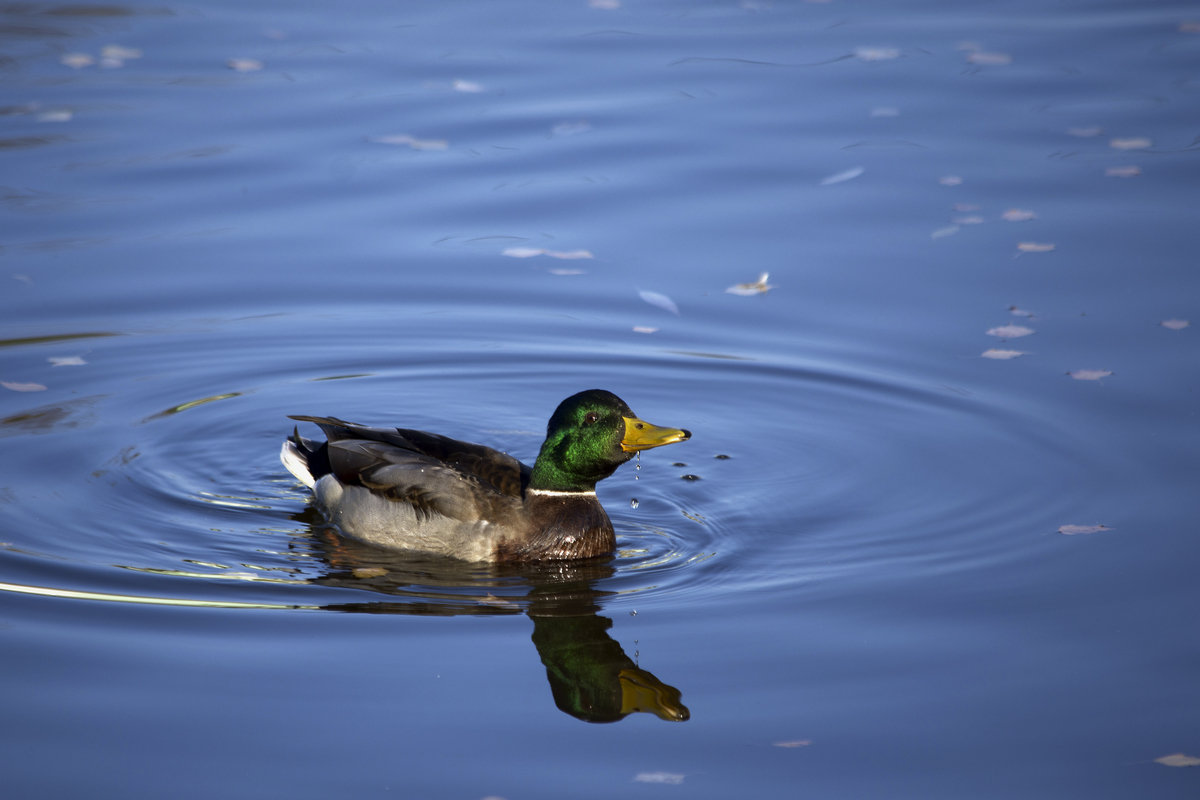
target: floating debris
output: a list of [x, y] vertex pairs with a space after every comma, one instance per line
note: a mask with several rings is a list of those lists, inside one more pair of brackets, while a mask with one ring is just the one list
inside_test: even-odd
[[639, 290], [638, 293], [640, 298], [645, 302], [679, 316], [679, 310], [675, 302], [669, 297], [661, 293], [645, 290]]
[[645, 334], [652, 334], [658, 332], [659, 328], [655, 327], [645, 326], [635, 326], [632, 328], [633, 332]]
[[1165, 766], [1176, 767], [1187, 767], [1200, 766], [1200, 758], [1187, 755], [1183, 753], [1176, 753], [1153, 759], [1157, 763]]
[[11, 391], [20, 392], [33, 392], [44, 391], [48, 388], [42, 384], [30, 382], [18, 382], [0, 381], [0, 385]]
[[1001, 326], [994, 327], [986, 331], [987, 335], [1008, 339], [1019, 338], [1034, 334], [1036, 331], [1025, 326], [1009, 324]]
[[53, 367], [74, 366], [80, 366], [87, 363], [81, 356], [66, 356], [64, 357], [49, 357], [48, 360]]
[[1121, 150], [1133, 150], [1146, 149], [1152, 147], [1152, 140], [1142, 137], [1135, 138], [1114, 138], [1110, 140], [1109, 144], [1111, 148]]
[[142, 57], [142, 51], [135, 48], [130, 48], [119, 45], [107, 45], [102, 48], [99, 64], [101, 68], [118, 68], [123, 67], [126, 61], [136, 59]]
[[1112, 371], [1100, 369], [1082, 369], [1070, 371], [1066, 374], [1076, 380], [1091, 381], [1096, 381], [1114, 374]]
[[231, 58], [226, 61], [226, 66], [234, 71], [243, 72], [250, 72], [259, 71], [264, 68], [264, 62], [255, 59], [243, 58]]
[[1142, 175], [1142, 170], [1139, 166], [1133, 165], [1126, 165], [1124, 166], [1111, 166], [1106, 168], [1104, 173], [1106, 177], [1130, 178]]
[[1189, 327], [1190, 323], [1188, 320], [1176, 319], [1167, 319], [1160, 322], [1160, 325], [1171, 330], [1182, 330]]
[[544, 254], [544, 249], [540, 248], [516, 247], [511, 247], [503, 250], [501, 254], [506, 256], [518, 258], [526, 258], [538, 256]]
[[1065, 535], [1073, 535], [1090, 534], [1105, 531], [1112, 530], [1112, 528], [1101, 524], [1091, 525], [1085, 525], [1067, 524], [1059, 527], [1056, 532]]
[[1056, 245], [1052, 243], [1031, 242], [1027, 241], [1018, 243], [1017, 248], [1020, 253], [1039, 253], [1050, 252], [1056, 249]]
[[760, 294], [765, 293], [774, 287], [768, 284], [769, 273], [763, 271], [756, 282], [742, 283], [731, 286], [725, 289], [726, 293], [744, 296]]
[[658, 784], [678, 785], [683, 783], [685, 775], [676, 773], [660, 772], [644, 772], [637, 774], [634, 778], [635, 782]]
[[834, 174], [822, 179], [818, 184], [822, 186], [828, 186], [852, 180], [864, 174], [865, 168], [861, 166], [856, 166], [839, 173]]
[[996, 360], [1010, 360], [1028, 354], [1026, 351], [1013, 350], [1009, 349], [999, 349], [991, 348], [981, 353], [981, 357]]
[[563, 260], [591, 259], [595, 257], [590, 251], [581, 249], [569, 251], [550, 250], [542, 248], [518, 247], [511, 247], [503, 250], [501, 254], [509, 257], [520, 258], [528, 258], [542, 255]]
[[60, 59], [60, 63], [75, 69], [79, 69], [94, 65], [96, 61], [95, 57], [89, 54], [83, 53], [70, 53], [63, 55]]
[[967, 58], [968, 63], [980, 66], [1004, 66], [1012, 63], [1012, 56], [1006, 53], [994, 52], [989, 52], [980, 50], [968, 53]]
[[901, 51], [897, 48], [893, 47], [858, 47], [853, 50], [853, 55], [860, 60], [869, 62], [889, 60], [897, 58], [901, 55]]
[[415, 150], [446, 150], [448, 146], [448, 141], [439, 139], [421, 139], [405, 134], [388, 135], [368, 137], [368, 141], [376, 143], [394, 146], [408, 146]]

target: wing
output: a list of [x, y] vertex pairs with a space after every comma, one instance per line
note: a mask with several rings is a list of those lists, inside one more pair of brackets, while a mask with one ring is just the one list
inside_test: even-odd
[[479, 481], [500, 494], [513, 497], [520, 497], [529, 479], [531, 469], [512, 456], [488, 447], [416, 430], [396, 429], [395, 433], [411, 445], [414, 450]]
[[329, 471], [344, 483], [364, 485], [392, 499], [412, 502], [417, 508], [447, 505], [446, 514], [452, 509], [466, 512], [455, 496], [478, 497], [480, 489], [519, 499], [529, 478], [530, 468], [511, 456], [487, 447], [417, 430], [374, 428], [351, 423], [332, 417], [292, 416], [296, 420], [313, 422], [323, 429], [328, 441], [325, 451]]
[[374, 495], [411, 506], [420, 520], [441, 516], [465, 522], [476, 522], [481, 516], [480, 495], [484, 494], [479, 483], [452, 468], [439, 464], [436, 460], [386, 443], [362, 440], [344, 440], [330, 443], [327, 451], [332, 474], [344, 485], [366, 487]]

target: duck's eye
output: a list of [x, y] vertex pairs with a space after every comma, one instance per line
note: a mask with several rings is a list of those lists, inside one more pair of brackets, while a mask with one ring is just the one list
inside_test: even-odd
[[585, 415], [584, 422], [585, 425], [589, 425], [593, 424], [597, 422], [599, 418], [599, 413], [592, 411], [594, 412], [589, 412]]

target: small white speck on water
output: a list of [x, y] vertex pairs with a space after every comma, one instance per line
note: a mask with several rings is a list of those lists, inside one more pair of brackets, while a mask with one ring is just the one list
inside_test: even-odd
[[638, 615], [638, 611], [635, 609], [629, 612], [630, 617], [635, 617]]
[[639, 505], [639, 502], [637, 498], [631, 498], [630, 503], [630, 507], [633, 509], [637, 509]]

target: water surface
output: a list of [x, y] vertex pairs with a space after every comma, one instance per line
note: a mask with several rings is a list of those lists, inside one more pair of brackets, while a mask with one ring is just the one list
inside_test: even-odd
[[[1155, 762], [1176, 752], [1200, 758], [1195, 625], [1198, 352], [1195, 266], [1200, 17], [1189, 4], [848, 2], [382, 3], [278, 8], [208, 1], [186, 6], [9, 4], [1, 9], [0, 209], [0, 635], [5, 641], [5, 783], [18, 795], [545, 797], [687, 796], [1195, 797], [1199, 771]], [[619, 536], [617, 555], [600, 563], [499, 569], [357, 547], [329, 529], [276, 457], [295, 412], [433, 430], [533, 458], [557, 401], [592, 386], [616, 391], [645, 419], [693, 430], [692, 441], [647, 453], [600, 486]]]

